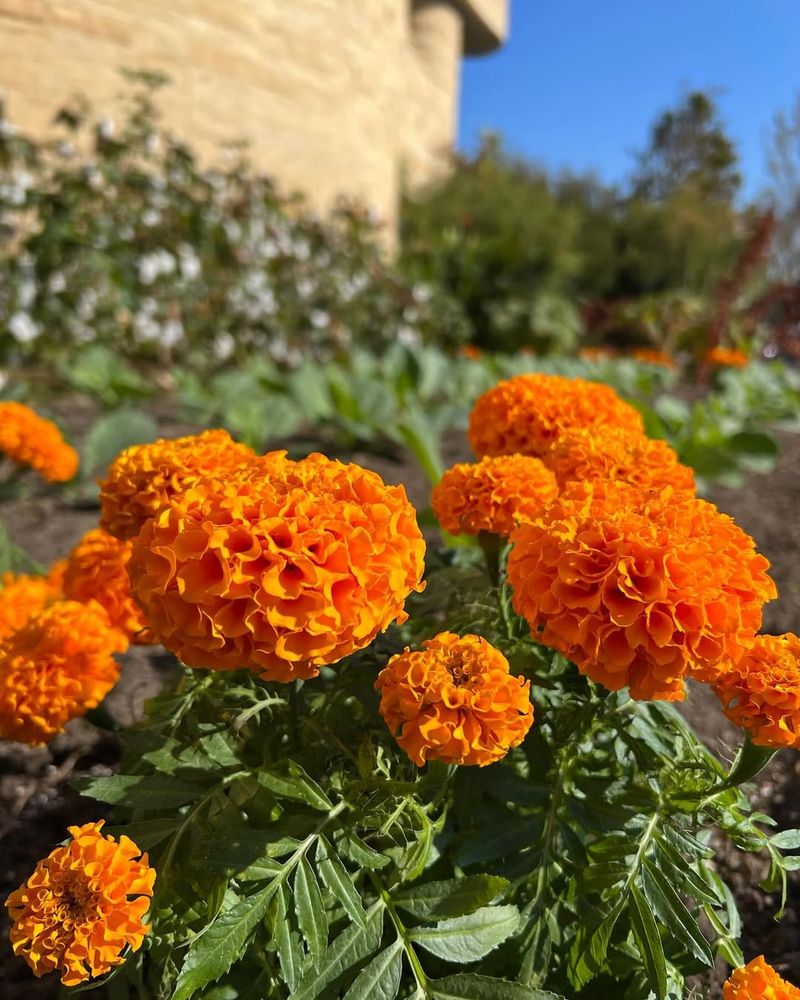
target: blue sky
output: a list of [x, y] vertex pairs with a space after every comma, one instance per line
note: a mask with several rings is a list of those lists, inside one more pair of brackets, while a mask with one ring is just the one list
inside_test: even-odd
[[554, 169], [565, 166], [580, 172], [592, 170], [607, 181], [622, 180], [633, 164], [632, 153], [646, 144], [650, 124], [660, 111], [674, 104], [686, 90], [714, 88], [721, 112], [740, 154], [747, 196], [756, 194], [766, 181], [764, 138], [776, 110], [788, 110], [800, 88], [800, 0], [513, 0], [510, 40], [498, 54], [464, 61], [459, 146], [465, 150], [473, 149], [481, 129], [490, 128], [505, 135], [509, 148]]

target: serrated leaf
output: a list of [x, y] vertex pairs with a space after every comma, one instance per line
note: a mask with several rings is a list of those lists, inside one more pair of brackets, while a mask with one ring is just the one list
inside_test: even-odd
[[572, 945], [571, 956], [570, 978], [576, 986], [580, 988], [596, 975], [605, 962], [611, 935], [625, 905], [625, 900], [621, 899], [610, 911], [595, 917], [592, 925], [581, 927]]
[[300, 935], [292, 928], [288, 918], [288, 905], [286, 886], [281, 885], [269, 907], [268, 919], [272, 937], [278, 953], [278, 958], [285, 981], [290, 990], [295, 988], [301, 976], [304, 956]]
[[299, 925], [307, 944], [309, 952], [315, 965], [320, 964], [327, 945], [328, 931], [328, 924], [318, 883], [311, 867], [306, 858], [302, 857], [296, 868], [294, 883], [294, 903]]
[[394, 904], [421, 920], [434, 920], [465, 915], [487, 905], [509, 885], [508, 880], [498, 876], [482, 874], [468, 876], [464, 878], [413, 885], [402, 890], [392, 897]]
[[670, 933], [689, 951], [707, 965], [711, 965], [713, 961], [712, 951], [697, 922], [669, 881], [659, 869], [649, 861], [645, 861], [643, 872], [643, 886], [648, 903], [669, 929]]
[[330, 800], [319, 785], [309, 777], [300, 765], [290, 760], [281, 765], [276, 765], [269, 769], [257, 772], [257, 781], [277, 798], [285, 798], [304, 802], [318, 810], [327, 812], [334, 808]]
[[155, 774], [153, 775], [115, 775], [106, 777], [86, 778], [77, 779], [72, 783], [82, 795], [110, 804], [121, 805], [131, 808], [154, 810], [173, 808], [188, 804], [204, 794], [208, 789], [167, 775]]
[[351, 831], [347, 830], [336, 833], [335, 843], [342, 854], [357, 865], [367, 869], [380, 869], [391, 863], [391, 859], [370, 847], [364, 841]]
[[343, 1000], [394, 1000], [399, 990], [402, 968], [403, 943], [399, 938], [394, 943], [374, 957], [359, 974], [345, 995]]
[[383, 931], [383, 919], [385, 904], [380, 899], [367, 911], [366, 926], [352, 925], [340, 934], [329, 946], [319, 967], [309, 969], [303, 977], [296, 991], [291, 994], [290, 1000], [313, 1000], [328, 986], [354, 966], [369, 957], [379, 948]]
[[658, 1000], [663, 1000], [667, 990], [667, 975], [665, 955], [658, 927], [649, 906], [637, 887], [632, 885], [629, 897], [628, 910], [635, 942], [643, 962], [649, 983]]
[[318, 870], [327, 888], [336, 898], [351, 918], [358, 924], [365, 926], [366, 919], [360, 896], [353, 883], [352, 878], [326, 839], [320, 835], [317, 848]]
[[437, 980], [430, 980], [428, 986], [429, 996], [437, 1000], [566, 1000], [562, 996], [546, 991], [531, 988], [521, 984], [501, 979], [467, 973], [463, 973]]
[[442, 921], [431, 927], [420, 927], [410, 932], [410, 939], [438, 957], [450, 962], [467, 963], [477, 961], [497, 947], [517, 930], [519, 923], [519, 912], [515, 906], [506, 905], [494, 907], [484, 907], [470, 914]]
[[176, 831], [180, 823], [180, 817], [171, 818], [155, 819], [126, 824], [118, 829], [117, 835], [124, 833], [143, 851], [149, 851]]
[[187, 1000], [203, 987], [218, 980], [240, 956], [253, 932], [264, 916], [280, 884], [277, 879], [256, 894], [245, 898], [225, 912], [202, 934], [195, 938], [189, 946], [171, 1000]]
[[454, 861], [461, 867], [510, 855], [536, 844], [541, 834], [544, 822], [542, 816], [515, 821], [508, 820], [480, 829], [470, 836], [469, 840], [458, 849]]

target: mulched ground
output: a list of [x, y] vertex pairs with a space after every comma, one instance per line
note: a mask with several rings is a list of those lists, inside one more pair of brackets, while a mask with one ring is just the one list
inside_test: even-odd
[[[28, 875], [36, 861], [64, 838], [67, 825], [97, 818], [97, 805], [76, 795], [68, 784], [77, 775], [111, 773], [119, 756], [114, 736], [79, 720], [47, 748], [33, 749], [0, 742], [0, 895], [2, 899]], [[771, 561], [781, 596], [767, 610], [763, 630], [774, 633], [797, 629], [800, 624], [800, 436], [781, 435], [781, 456], [773, 473], [754, 477], [740, 490], [715, 488], [709, 496], [757, 539], [760, 548]], [[800, 984], [800, 885], [795, 883], [787, 911], [780, 924], [772, 919], [778, 903], [757, 887], [764, 874], [760, 862], [740, 856], [721, 844], [719, 866], [735, 890], [744, 921], [743, 949], [747, 958], [762, 953], [789, 979]], [[35, 491], [28, 499], [0, 502], [0, 518], [18, 544], [44, 564], [66, 554], [82, 533], [97, 524], [97, 510], [65, 505], [57, 492]], [[158, 651], [133, 649], [125, 658], [121, 682], [105, 703], [113, 717], [123, 725], [140, 716], [144, 701], [162, 688], [170, 669]], [[800, 825], [800, 755], [782, 752], [758, 781], [759, 807], [776, 818], [781, 829]], [[58, 984], [52, 976], [35, 981], [24, 963], [10, 953], [4, 916], [0, 921], [0, 996], [5, 1000], [47, 1000], [58, 995]], [[738, 738], [707, 691], [696, 686], [684, 710], [710, 747], [729, 760]], [[428, 500], [427, 482], [417, 468], [370, 455], [354, 454], [346, 456], [381, 473], [387, 481], [404, 482], [414, 503], [424, 508]], [[78, 437], [90, 424], [94, 414], [90, 406], [71, 403], [62, 415]], [[722, 968], [695, 984], [696, 996], [717, 1000], [724, 974]], [[466, 456], [463, 437], [453, 434], [444, 443], [448, 462]], [[161, 429], [170, 436], [190, 430], [169, 420], [165, 413]]]

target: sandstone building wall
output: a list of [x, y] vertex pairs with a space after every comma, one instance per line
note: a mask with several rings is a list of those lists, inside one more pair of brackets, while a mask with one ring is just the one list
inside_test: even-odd
[[426, 182], [445, 170], [455, 137], [461, 55], [488, 51], [500, 44], [506, 32], [508, 0], [0, 0], [0, 89], [11, 120], [35, 134], [43, 134], [63, 99], [79, 92], [89, 97], [97, 111], [105, 113], [124, 88], [119, 67], [165, 71], [173, 81], [160, 98], [168, 125], [207, 156], [223, 142], [247, 138], [255, 163], [275, 176], [284, 190], [302, 190], [322, 209], [340, 194], [354, 196], [374, 207], [392, 228], [402, 178], [413, 185]]

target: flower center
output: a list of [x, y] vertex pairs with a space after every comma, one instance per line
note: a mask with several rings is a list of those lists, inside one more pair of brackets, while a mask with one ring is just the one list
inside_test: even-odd
[[446, 668], [451, 677], [456, 687], [461, 687], [467, 685], [471, 679], [471, 667], [462, 660], [461, 656], [454, 656], [447, 661]]

